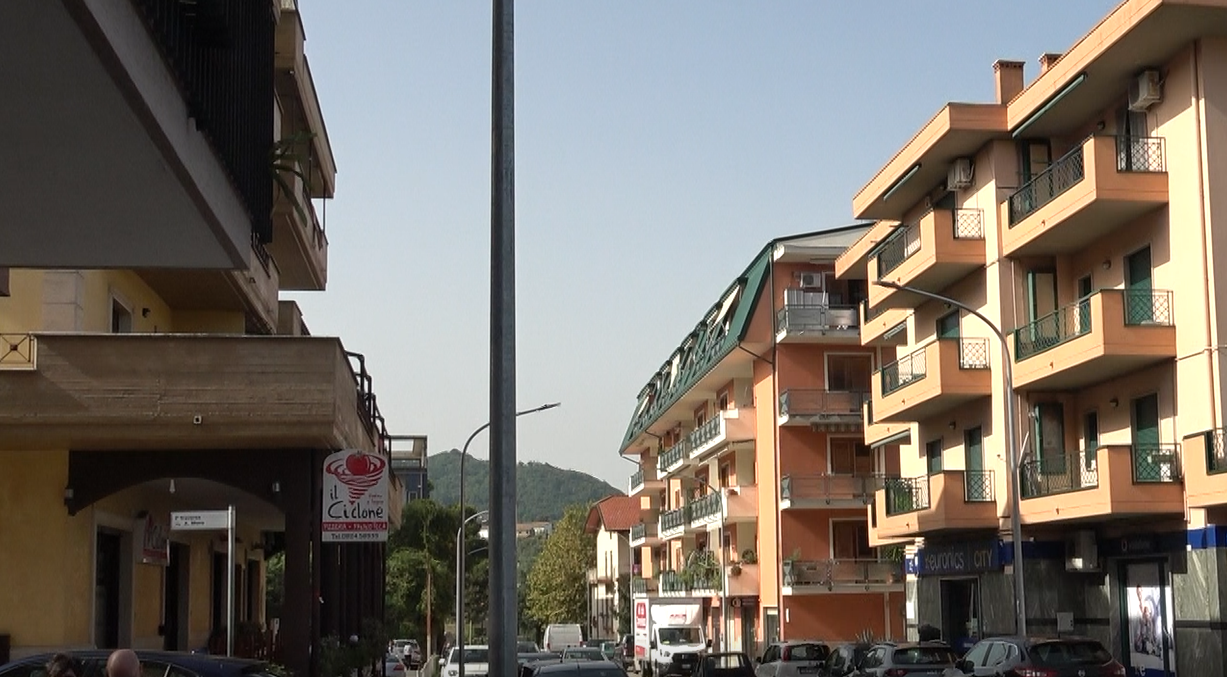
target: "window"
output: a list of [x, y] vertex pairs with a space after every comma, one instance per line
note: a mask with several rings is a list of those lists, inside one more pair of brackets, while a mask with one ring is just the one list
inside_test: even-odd
[[943, 472], [942, 448], [942, 438], [927, 442], [925, 448], [925, 452], [928, 474], [933, 475], [939, 474]]
[[981, 642], [973, 646], [962, 659], [967, 661], [973, 666], [980, 667], [986, 665], [986, 659], [992, 642]]
[[731, 467], [729, 463], [721, 463], [718, 470], [719, 480], [719, 487], [724, 488], [730, 487]]
[[858, 520], [836, 520], [831, 522], [832, 544], [832, 558], [839, 560], [876, 560], [876, 555], [868, 540], [868, 526], [866, 521]]
[[841, 392], [868, 392], [870, 388], [870, 380], [872, 372], [872, 354], [829, 354], [826, 363], [827, 375], [827, 390]]
[[731, 409], [731, 399], [729, 391], [725, 390], [718, 395], [717, 402], [717, 408], [722, 411]]
[[111, 333], [132, 333], [132, 315], [131, 310], [121, 303], [119, 300], [112, 297], [111, 302]]
[[960, 337], [959, 312], [955, 311], [939, 317], [936, 323], [936, 335], [938, 339], [956, 339]]
[[1097, 458], [1097, 450], [1099, 446], [1099, 424], [1097, 411], [1089, 411], [1084, 414], [1083, 419], [1083, 440], [1084, 462], [1088, 470], [1094, 467], [1094, 464]]
[[866, 475], [874, 472], [874, 458], [872, 450], [859, 439], [840, 437], [829, 438], [830, 458], [830, 471], [835, 474], [853, 474]]

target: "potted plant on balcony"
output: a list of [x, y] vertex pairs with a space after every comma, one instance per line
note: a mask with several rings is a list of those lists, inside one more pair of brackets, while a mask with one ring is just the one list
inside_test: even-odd
[[304, 222], [309, 222], [304, 206], [300, 202], [291, 182], [293, 177], [298, 179], [307, 187], [310, 183], [309, 177], [303, 169], [306, 159], [301, 149], [307, 147], [316, 136], [312, 132], [299, 132], [274, 142], [270, 152], [270, 168], [277, 191], [288, 200], [295, 211]]
[[741, 563], [736, 561], [731, 563], [729, 570], [729, 574], [732, 576], [739, 576], [742, 572]]
[[746, 548], [741, 554], [741, 561], [746, 564], [757, 564], [757, 556], [755, 551], [751, 548]]
[[880, 549], [880, 559], [885, 562], [890, 562], [899, 566], [893, 568], [890, 574], [890, 583], [897, 583], [903, 580], [903, 565], [905, 557], [905, 550], [903, 545], [896, 544], [894, 545], [885, 546]]

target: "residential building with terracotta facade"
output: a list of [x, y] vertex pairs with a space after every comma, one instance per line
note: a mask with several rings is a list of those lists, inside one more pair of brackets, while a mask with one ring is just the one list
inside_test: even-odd
[[[1100, 639], [1134, 674], [1221, 674], [1227, 627], [1222, 607], [1227, 529], [1222, 356], [1227, 317], [1217, 303], [1227, 257], [1227, 124], [1227, 1], [1127, 0], [1065, 52], [1043, 55], [1029, 84], [1021, 61], [995, 63], [996, 100], [986, 103], [948, 103], [853, 198], [854, 217], [877, 222], [835, 262], [839, 281], [868, 283], [861, 344], [896, 354], [872, 374], [869, 440], [900, 434], [900, 476], [877, 489], [870, 514], [874, 541], [908, 541], [908, 629], [931, 623], [959, 646], [979, 637], [1015, 633], [1013, 577], [1022, 571], [1030, 633], [1072, 632]], [[1014, 400], [1021, 457], [1018, 480], [1023, 559], [1021, 568], [1012, 556], [1007, 398]], [[977, 310], [1005, 334], [1005, 349], [988, 325], [958, 304]], [[957, 300], [958, 305], [912, 293], [910, 287]]]
[[[867, 631], [878, 637], [903, 636], [904, 607], [902, 558], [872, 547], [866, 506], [885, 475], [898, 473], [897, 447], [865, 445], [863, 425], [871, 375], [879, 364], [878, 348], [861, 346], [859, 305], [867, 293], [863, 280], [840, 281], [834, 277], [834, 259], [867, 232], [869, 226], [853, 226], [770, 241], [716, 301], [642, 389], [620, 451], [641, 465], [629, 480], [628, 494], [640, 502], [640, 523], [632, 529], [633, 595], [701, 602], [714, 646], [755, 652], [764, 642], [782, 639], [850, 640]], [[721, 587], [726, 586], [727, 600], [722, 611]]]

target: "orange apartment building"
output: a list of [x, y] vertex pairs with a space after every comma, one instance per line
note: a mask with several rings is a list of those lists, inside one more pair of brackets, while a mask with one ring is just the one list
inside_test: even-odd
[[[620, 451], [641, 465], [629, 482], [629, 496], [640, 498], [641, 522], [632, 529], [633, 595], [700, 601], [715, 646], [756, 652], [766, 640], [793, 639], [851, 640], [867, 631], [877, 637], [903, 636], [904, 594], [902, 551], [871, 548], [866, 506], [885, 474], [897, 474], [897, 447], [870, 448], [863, 443], [863, 410], [880, 351], [860, 345], [858, 304], [866, 297], [864, 282], [835, 280], [834, 259], [869, 229], [865, 224], [771, 241], [721, 296], [643, 389]], [[720, 590], [728, 590], [723, 613]]]
[[[875, 490], [873, 542], [908, 541], [908, 629], [929, 622], [960, 646], [978, 637], [1015, 632], [1013, 577], [1022, 571], [1029, 633], [1075, 632], [1102, 640], [1134, 674], [1220, 675], [1227, 641], [1223, 578], [1227, 570], [1227, 462], [1224, 449], [1222, 348], [1227, 319], [1217, 304], [1227, 249], [1218, 239], [1227, 229], [1227, 1], [1126, 0], [1064, 54], [1044, 54], [1036, 78], [1025, 84], [1023, 62], [997, 61], [995, 102], [949, 104], [928, 121], [853, 199], [854, 215], [877, 223], [835, 263], [840, 282], [869, 282], [861, 344], [896, 352], [873, 376], [868, 442], [898, 428], [901, 477]], [[1020, 568], [1012, 555], [1007, 397], [1015, 398], [1021, 455], [1018, 480], [1023, 559]], [[974, 308], [1005, 333], [1006, 354], [992, 329], [962, 307]], [[909, 288], [939, 294], [957, 303], [921, 297]]]

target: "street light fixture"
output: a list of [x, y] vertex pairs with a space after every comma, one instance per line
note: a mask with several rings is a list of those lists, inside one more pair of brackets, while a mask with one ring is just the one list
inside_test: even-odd
[[1020, 472], [1021, 454], [1017, 430], [1017, 412], [1014, 394], [1012, 362], [1005, 336], [999, 327], [979, 311], [952, 298], [887, 280], [877, 280], [875, 285], [911, 293], [946, 303], [963, 310], [981, 320], [999, 339], [1001, 346], [1006, 405], [1008, 448], [1011, 537], [1013, 542], [1014, 571], [1013, 575], [1016, 631], [1018, 636], [1026, 636], [1027, 630], [1020, 506]]
[[463, 519], [457, 531], [456, 540], [456, 607], [455, 615], [456, 619], [456, 634], [458, 654], [457, 664], [459, 677], [464, 677], [464, 650], [463, 637], [464, 615], [463, 600], [464, 572], [463, 568], [465, 540], [465, 528], [469, 522], [475, 519], [480, 520], [488, 516], [489, 510], [483, 510]]
[[[458, 502], [462, 516], [466, 507], [465, 498], [465, 462], [468, 456], [468, 450], [471, 443], [480, 433], [488, 429], [492, 423], [487, 422], [472, 432], [460, 451]], [[465, 558], [463, 548], [465, 537], [462, 528], [457, 539], [457, 581], [463, 581], [465, 572]], [[463, 586], [458, 584], [457, 589], [457, 630], [456, 634], [457, 644], [463, 650], [463, 628], [459, 621], [460, 613], [463, 609]], [[516, 412], [515, 417], [537, 413], [560, 407], [562, 402], [545, 403], [536, 407]], [[463, 677], [463, 659], [459, 665], [460, 677]]]
[[[720, 605], [722, 626], [720, 630], [721, 640], [721, 651], [727, 651], [728, 643], [727, 593], [728, 581], [725, 556], [726, 510], [726, 499], [722, 496], [720, 506], [719, 539], [719, 558], [721, 574]], [[721, 491], [706, 480], [702, 479], [695, 475], [679, 475], [678, 479], [695, 481], [704, 485], [716, 495], [721, 495]]]

